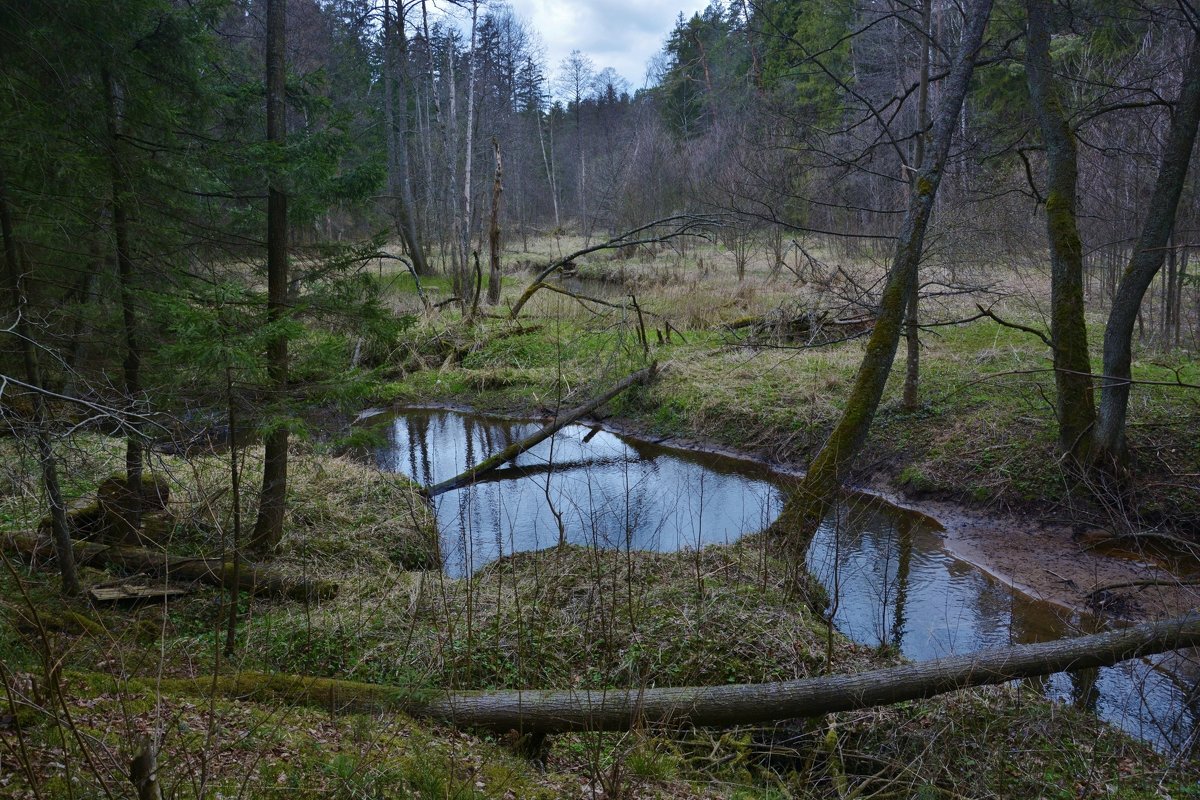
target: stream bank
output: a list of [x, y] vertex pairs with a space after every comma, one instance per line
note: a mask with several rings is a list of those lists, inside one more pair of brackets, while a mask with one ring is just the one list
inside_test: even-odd
[[[694, 441], [685, 450], [614, 434], [611, 419], [603, 425], [572, 425], [470, 489], [454, 492], [434, 504], [442, 532], [444, 561], [450, 576], [467, 576], [496, 560], [568, 543], [621, 552], [699, 550], [708, 545], [748, 541], [777, 516], [790, 474]], [[808, 554], [808, 565], [833, 600], [830, 617], [841, 632], [864, 644], [895, 650], [916, 661], [1017, 643], [1055, 639], [1101, 628], [1114, 615], [1046, 598], [960, 559], [951, 543], [997, 537], [985, 520], [948, 509], [892, 505], [876, 495], [852, 496], [821, 528]], [[1048, 696], [1082, 705], [1134, 734], [1168, 748], [1184, 745], [1196, 724], [1186, 707], [1188, 690], [1196, 675], [1183, 656], [1052, 677], [1042, 685]], [[426, 407], [383, 418], [388, 444], [375, 451], [379, 465], [427, 484], [451, 476], [540, 426], [530, 420], [492, 417]], [[1060, 575], [1036, 550], [1023, 555], [1056, 577]], [[1150, 611], [1149, 607], [1125, 603], [1125, 617]], [[1108, 573], [1116, 577], [1129, 562], [1118, 559]], [[949, 518], [950, 536], [936, 520]], [[1091, 554], [1098, 565], [1113, 559]]]

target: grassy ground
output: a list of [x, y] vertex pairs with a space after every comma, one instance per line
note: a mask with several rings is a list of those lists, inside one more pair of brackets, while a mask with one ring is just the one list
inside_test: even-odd
[[[774, 680], [854, 670], [895, 662], [895, 655], [851, 644], [829, 628], [812, 584], [795, 579], [763, 535], [697, 552], [661, 554], [564, 549], [513, 556], [458, 581], [426, 568], [433, 536], [430, 514], [407, 481], [306, 445], [294, 454], [287, 533], [277, 567], [295, 576], [320, 574], [341, 584], [337, 598], [317, 605], [241, 597], [236, 653], [223, 656], [226, 600], [205, 587], [168, 606], [97, 607], [59, 598], [52, 574], [7, 561], [0, 573], [0, 676], [9, 693], [0, 704], [0, 797], [130, 796], [127, 761], [147, 733], [159, 740], [161, 779], [172, 797], [664, 798], [921, 797], [1181, 797], [1200, 794], [1188, 759], [1170, 760], [1075, 709], [1047, 704], [1031, 687], [1001, 687], [777, 726], [724, 730], [647, 730], [553, 737], [541, 765], [514, 754], [515, 738], [448, 729], [400, 716], [277, 706], [152, 690], [156, 677], [198, 677], [237, 670], [265, 670], [387, 683], [424, 691], [438, 688], [655, 686]], [[661, 380], [615, 401], [608, 412], [655, 434], [700, 438], [803, 465], [836, 416], [861, 352], [858, 339], [821, 348], [725, 330], [720, 324], [756, 316], [790, 320], [802, 311], [844, 320], [853, 310], [844, 298], [878, 277], [878, 260], [865, 255], [836, 273], [834, 253], [816, 253], [825, 264], [771, 279], [762, 263], [751, 264], [746, 282], [733, 281], [729, 254], [710, 248], [623, 261], [581, 261], [585, 290], [620, 304], [631, 286], [645, 315], [650, 355], [669, 366]], [[1055, 461], [1045, 346], [1027, 334], [980, 320], [925, 333], [922, 409], [902, 413], [892, 385], [860, 467], [859, 478], [996, 506], [1046, 508], [1068, 499]], [[387, 380], [376, 394], [395, 402], [460, 402], [487, 409], [526, 411], [582, 401], [645, 361], [634, 313], [542, 292], [517, 323], [490, 317], [467, 327], [452, 310], [425, 313], [407, 277], [385, 272], [378, 278], [395, 310], [418, 315], [418, 323], [370, 358]], [[225, 455], [155, 456], [152, 468], [172, 481], [171, 551], [209, 555], [230, 546], [231, 505]], [[1200, 463], [1200, 444], [1186, 433], [1197, 418], [1197, 401], [1165, 386], [1138, 388], [1133, 428], [1141, 465], [1162, 484]], [[34, 462], [10, 440], [0, 440], [0, 522], [11, 531], [33, 528], [41, 515]], [[68, 496], [83, 499], [122, 463], [120, 446], [102, 437], [78, 434], [63, 451]], [[1037, 323], [1034, 281], [1012, 276], [997, 309], [1016, 320]], [[1194, 485], [1148, 494], [1159, 507], [1144, 513], [1189, 520], [1197, 515]], [[1196, 382], [1196, 364], [1175, 352], [1159, 366], [1140, 360], [1141, 376]], [[971, 304], [953, 296], [929, 305], [929, 318], [969, 317]], [[572, 249], [574, 242], [545, 240], [531, 261]], [[528, 277], [517, 273], [504, 285], [507, 303]], [[450, 292], [444, 279], [424, 286], [435, 300]], [[248, 449], [245, 475], [258, 475], [257, 450]], [[116, 576], [86, 567], [88, 585]]]
[[[875, 796], [1182, 797], [1193, 788], [1187, 762], [1174, 763], [1076, 709], [1048, 705], [1034, 688], [1002, 687], [776, 726], [717, 730], [644, 729], [620, 734], [553, 737], [540, 765], [514, 754], [515, 734], [496, 737], [427, 724], [398, 714], [363, 714], [330, 707], [286, 707], [155, 688], [157, 677], [197, 677], [240, 670], [267, 670], [383, 682], [415, 689], [539, 686], [582, 687], [677, 685], [772, 680], [858, 670], [896, 661], [894, 654], [848, 643], [808, 606], [812, 588], [794, 584], [762, 536], [750, 536], [735, 545], [673, 554], [603, 552], [574, 548], [517, 555], [490, 566], [470, 580], [450, 580], [438, 572], [412, 572], [370, 555], [376, 540], [350, 534], [334, 560], [342, 588], [336, 599], [318, 606], [243, 598], [237, 652], [223, 657], [224, 611], [221, 598], [204, 587], [170, 606], [96, 607], [57, 598], [53, 576], [12, 565], [1, 578], [0, 657], [10, 700], [0, 706], [0, 796], [81, 797], [130, 794], [124, 766], [145, 735], [157, 737], [161, 781], [173, 797], [369, 797], [468, 798], [560, 797], [763, 798]], [[286, 564], [309, 575], [332, 560], [325, 542], [355, 530], [333, 516], [289, 524]], [[329, 458], [315, 474], [336, 476], [320, 486], [346, 486], [363, 475], [359, 466]], [[375, 507], [403, 528], [411, 512], [401, 491]], [[114, 576], [87, 568], [85, 582], [102, 582]]]
[[[1200, 462], [1200, 441], [1189, 433], [1200, 418], [1200, 398], [1195, 391], [1167, 385], [1136, 386], [1130, 408], [1130, 433], [1141, 481], [1134, 519], [1112, 517], [1068, 486], [1057, 459], [1050, 350], [1036, 337], [985, 318], [954, 325], [940, 324], [979, 316], [974, 303], [982, 301], [1007, 320], [1046, 330], [1043, 299], [1049, 294], [1044, 277], [1012, 266], [975, 265], [955, 270], [934, 269], [921, 318], [936, 325], [921, 333], [921, 407], [905, 412], [899, 402], [903, 368], [903, 343], [867, 448], [856, 464], [858, 482], [1005, 510], [1026, 509], [1048, 513], [1064, 504], [1084, 521], [1105, 527], [1166, 527], [1181, 531], [1200, 529], [1200, 492], [1193, 477]], [[694, 438], [756, 452], [780, 462], [803, 466], [823, 441], [841, 409], [861, 357], [863, 337], [812, 347], [807, 338], [785, 340], [722, 327], [748, 318], [789, 319], [806, 314], [825, 321], [811, 338], [818, 343], [862, 332], [861, 327], [835, 325], [834, 321], [863, 317], [860, 289], [879, 285], [882, 258], [861, 255], [854, 260], [816, 251], [820, 265], [771, 276], [762, 261], [749, 263], [745, 281], [734, 279], [731, 254], [709, 246], [619, 261], [599, 253], [579, 261], [575, 287], [619, 304], [635, 293], [648, 333], [650, 355], [669, 369], [650, 390], [632, 393], [613, 404], [609, 411], [650, 434]], [[456, 401], [487, 410], [522, 411], [578, 402], [644, 361], [634, 313], [542, 291], [524, 309], [519, 325], [504, 319], [507, 308], [531, 276], [510, 274], [494, 318], [463, 328], [452, 313], [426, 316], [391, 356], [398, 378], [384, 393], [397, 402]], [[1135, 355], [1135, 379], [1163, 383], [1200, 383], [1200, 366], [1187, 351], [1146, 349]], [[540, 241], [508, 260], [540, 263], [581, 243]], [[415, 310], [409, 277], [391, 283], [395, 307]], [[1101, 342], [1103, 315], [1089, 314], [1090, 341]], [[944, 288], [970, 285], [987, 291], [964, 294]], [[445, 361], [457, 349], [466, 357]]]

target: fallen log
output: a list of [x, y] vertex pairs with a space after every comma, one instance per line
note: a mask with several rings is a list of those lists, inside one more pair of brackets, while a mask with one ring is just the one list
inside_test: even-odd
[[[225, 588], [234, 588], [253, 594], [280, 597], [296, 600], [314, 600], [331, 598], [338, 592], [337, 584], [328, 581], [294, 578], [244, 561], [239, 565], [228, 559], [172, 556], [161, 551], [121, 545], [109, 545], [73, 540], [72, 544], [77, 564], [114, 568], [127, 573], [147, 573], [164, 578], [182, 581], [197, 581]], [[19, 533], [7, 533], [0, 536], [0, 549], [16, 554], [29, 563], [47, 560], [54, 555], [50, 539]]]
[[563, 428], [590, 414], [632, 386], [651, 380], [657, 373], [657, 363], [651, 363], [648, 367], [631, 374], [601, 395], [555, 419], [533, 434], [507, 447], [456, 476], [422, 489], [422, 494], [429, 498], [470, 485], [486, 474], [502, 466], [556, 433]]
[[644, 723], [707, 726], [741, 725], [807, 717], [921, 699], [961, 689], [1074, 670], [1107, 666], [1134, 658], [1200, 645], [1200, 613], [1077, 638], [998, 649], [859, 673], [773, 683], [694, 687], [594, 690], [455, 691], [447, 692], [282, 674], [242, 673], [229, 676], [145, 681], [145, 689], [205, 696], [212, 692], [235, 699], [317, 706], [354, 711], [397, 711], [447, 721], [460, 726], [505, 731], [513, 729], [539, 733], [628, 729]]

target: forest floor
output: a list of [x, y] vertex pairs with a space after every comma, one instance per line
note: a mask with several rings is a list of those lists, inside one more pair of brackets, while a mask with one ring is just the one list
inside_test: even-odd
[[[608, 553], [571, 547], [510, 557], [463, 580], [421, 567], [435, 544], [432, 518], [412, 484], [309, 442], [294, 451], [287, 536], [275, 565], [289, 576], [326, 576], [341, 585], [335, 600], [312, 604], [241, 597], [236, 654], [221, 654], [228, 609], [223, 593], [199, 587], [171, 604], [101, 605], [59, 598], [54, 575], [7, 561], [0, 578], [0, 662], [9, 702], [0, 702], [0, 797], [130, 796], [126, 764], [145, 734], [158, 739], [162, 784], [173, 797], [665, 798], [916, 797], [1182, 797], [1200, 794], [1192, 758], [1160, 753], [1079, 710], [1045, 701], [1035, 686], [1003, 686], [776, 726], [555, 736], [541, 765], [515, 754], [509, 737], [453, 729], [397, 714], [368, 714], [322, 705], [294, 707], [179, 691], [170, 679], [253, 671], [342, 678], [416, 689], [651, 686], [779, 680], [897, 663], [896, 653], [853, 644], [829, 627], [814, 586], [796, 587], [765, 536], [680, 554]], [[580, 262], [574, 286], [620, 306], [632, 290], [643, 311], [649, 346], [639, 343], [635, 313], [542, 291], [517, 323], [502, 320], [503, 304], [477, 325], [421, 309], [409, 277], [385, 271], [378, 276], [396, 310], [413, 316], [413, 325], [388, 351], [371, 357], [386, 379], [376, 396], [390, 404], [466, 404], [478, 410], [530, 414], [576, 405], [653, 357], [667, 368], [656, 382], [617, 398], [605, 413], [608, 422], [656, 439], [734, 449], [791, 469], [804, 465], [836, 417], [862, 350], [858, 338], [813, 349], [811, 330], [851, 316], [856, 283], [868, 285], [869, 263], [846, 277], [812, 265], [802, 281], [754, 272], [741, 284], [726, 277], [728, 254], [709, 249], [670, 259]], [[1075, 523], [1080, 531], [1184, 530], [1200, 518], [1195, 482], [1200, 404], [1193, 395], [1163, 386], [1138, 387], [1133, 431], [1140, 476], [1138, 505], [1112, 514], [1068, 486], [1055, 459], [1047, 352], [1036, 337], [980, 320], [932, 329], [924, 335], [922, 408], [905, 413], [892, 384], [855, 477], [858, 484], [972, 513]], [[231, 520], [226, 455], [156, 455], [151, 467], [172, 483], [170, 551], [186, 555], [227, 551]], [[0, 441], [0, 518], [8, 531], [37, 526], [36, 464], [13, 441]], [[63, 452], [71, 498], [87, 498], [122, 462], [119, 442], [81, 434]], [[1196, 383], [1200, 370], [1185, 352], [1139, 359], [1139, 377]], [[1013, 293], [997, 301], [996, 312], [1036, 325], [1035, 308]], [[940, 301], [930, 319], [971, 316], [956, 296]], [[824, 322], [802, 335], [777, 335], [805, 315]], [[504, 300], [514, 298], [529, 276], [509, 275]], [[87, 567], [86, 584], [109, 582], [116, 574]], [[424, 284], [432, 298], [449, 295], [444, 278]], [[243, 471], [256, 476], [258, 449], [249, 447]], [[546, 241], [535, 262], [570, 243]], [[722, 325], [751, 318], [768, 322], [730, 330]]]

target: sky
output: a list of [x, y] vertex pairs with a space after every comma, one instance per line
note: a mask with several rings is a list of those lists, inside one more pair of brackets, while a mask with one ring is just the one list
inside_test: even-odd
[[558, 71], [560, 63], [576, 48], [594, 60], [597, 71], [611, 66], [629, 82], [632, 90], [645, 87], [648, 61], [660, 51], [680, 12], [687, 18], [707, 6], [709, 0], [507, 0], [516, 13], [537, 31], [546, 49], [547, 76], [552, 79]]

